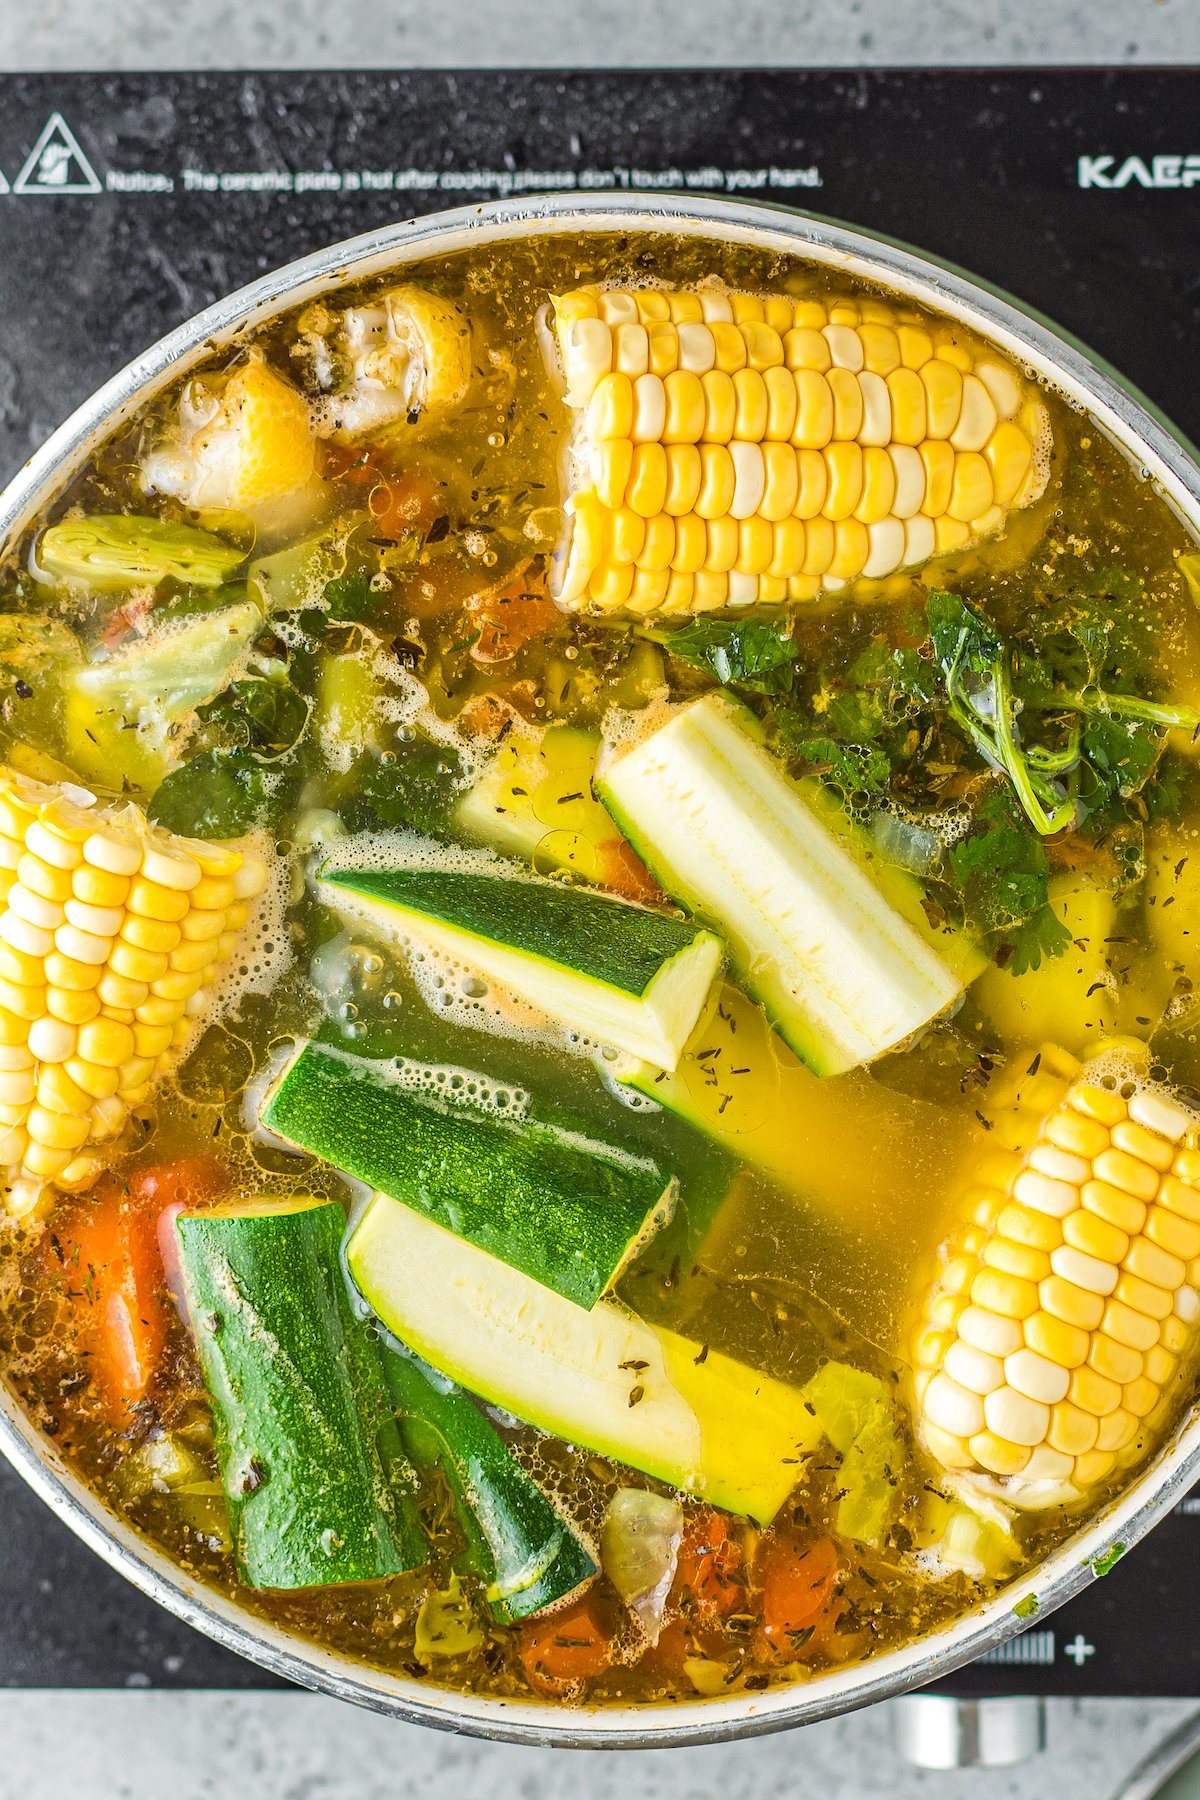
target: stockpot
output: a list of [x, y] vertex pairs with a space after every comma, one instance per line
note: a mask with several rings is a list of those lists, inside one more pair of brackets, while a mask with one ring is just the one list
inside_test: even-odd
[[[708, 197], [610, 194], [581, 200], [566, 194], [456, 209], [390, 225], [311, 254], [253, 283], [192, 318], [124, 368], [77, 410], [26, 463], [0, 498], [0, 544], [14, 541], [115, 428], [167, 385], [249, 329], [341, 282], [398, 270], [423, 257], [562, 232], [597, 235], [663, 231], [798, 256], [835, 273], [879, 284], [964, 323], [1060, 394], [1119, 446], [1190, 528], [1200, 537], [1200, 456], [1150, 403], [1094, 354], [1012, 298], [902, 245], [822, 218], [764, 204]], [[900, 1649], [790, 1686], [677, 1704], [577, 1707], [460, 1693], [371, 1668], [269, 1624], [194, 1580], [108, 1510], [28, 1421], [11, 1392], [0, 1390], [0, 1452], [61, 1520], [113, 1568], [179, 1618], [275, 1675], [409, 1721], [483, 1737], [562, 1747], [648, 1748], [721, 1741], [803, 1725], [943, 1679], [1074, 1596], [1175, 1506], [1200, 1476], [1200, 1413], [1183, 1419], [1173, 1436], [1100, 1515], [1035, 1568], [959, 1621]]]

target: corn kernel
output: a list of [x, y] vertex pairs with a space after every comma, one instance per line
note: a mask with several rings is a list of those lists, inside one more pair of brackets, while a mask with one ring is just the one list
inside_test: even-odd
[[1088, 1332], [1040, 1310], [1024, 1321], [1023, 1331], [1026, 1344], [1033, 1350], [1067, 1370], [1081, 1366], [1087, 1359], [1090, 1341]]
[[969, 1446], [974, 1462], [991, 1473], [1001, 1476], [1016, 1475], [1025, 1469], [1030, 1457], [1029, 1447], [1011, 1441], [991, 1431], [985, 1431], [973, 1435], [969, 1441]]
[[1119, 1343], [1102, 1332], [1098, 1332], [1093, 1336], [1088, 1359], [1090, 1367], [1102, 1376], [1121, 1384], [1133, 1381], [1142, 1374], [1142, 1357], [1140, 1352], [1127, 1345]]
[[1083, 1411], [1100, 1418], [1114, 1411], [1121, 1401], [1121, 1388], [1119, 1384], [1088, 1365], [1072, 1372], [1069, 1394], [1070, 1401]]

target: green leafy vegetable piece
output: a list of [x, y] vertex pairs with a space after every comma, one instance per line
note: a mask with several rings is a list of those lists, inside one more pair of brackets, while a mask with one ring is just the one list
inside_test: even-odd
[[822, 775], [851, 805], [865, 797], [870, 798], [884, 793], [889, 786], [892, 769], [888, 754], [876, 745], [845, 744], [833, 737], [816, 733], [805, 735], [792, 714], [776, 721], [780, 741], [790, 758], [802, 766], [804, 772]]
[[723, 621], [700, 619], [668, 631], [646, 631], [642, 635], [664, 646], [670, 654], [715, 676], [719, 682], [763, 694], [790, 694], [794, 685], [797, 645], [788, 625], [770, 621]]
[[1027, 1594], [1015, 1603], [1012, 1609], [1015, 1616], [1023, 1620], [1030, 1620], [1037, 1616], [1039, 1609], [1039, 1600], [1035, 1594]]
[[78, 519], [65, 519], [44, 530], [37, 544], [36, 559], [42, 570], [57, 578], [84, 582], [98, 590], [119, 590], [172, 579], [186, 585], [212, 589], [223, 585], [245, 561], [245, 552], [207, 531], [191, 525], [167, 522], [152, 516], [94, 515]]
[[367, 756], [354, 765], [352, 784], [354, 798], [343, 814], [351, 831], [380, 826], [391, 828], [410, 827], [428, 836], [444, 838], [451, 834], [451, 819], [456, 802], [468, 779], [463, 759], [452, 748], [429, 739], [418, 738], [405, 745], [398, 756]]
[[304, 734], [310, 715], [309, 702], [285, 677], [275, 678], [253, 678], [235, 681], [222, 695], [201, 710], [201, 715], [208, 723], [219, 726], [229, 735], [230, 747], [253, 749], [263, 758], [274, 759], [286, 754]]
[[1008, 966], [1015, 975], [1039, 966], [1042, 958], [1062, 954], [1070, 941], [1070, 934], [1051, 910], [1048, 893], [1049, 863], [1043, 843], [1022, 818], [1011, 795], [998, 788], [980, 810], [980, 829], [949, 847], [949, 865], [961, 891], [968, 920], [983, 933], [1002, 937], [1014, 947]]
[[1126, 1545], [1121, 1542], [1115, 1542], [1104, 1552], [1092, 1559], [1091, 1567], [1094, 1577], [1102, 1578], [1109, 1574], [1126, 1552]]
[[271, 783], [258, 759], [242, 751], [211, 750], [199, 754], [167, 776], [152, 797], [148, 810], [151, 819], [166, 829], [184, 835], [218, 839], [235, 837], [275, 822], [282, 810], [285, 796]]
[[336, 577], [326, 582], [323, 590], [327, 616], [331, 622], [351, 624], [368, 621], [377, 608], [380, 596], [372, 589], [370, 579], [365, 572], [359, 571]]
[[823, 1365], [802, 1390], [824, 1434], [841, 1457], [837, 1528], [842, 1535], [876, 1546], [881, 1544], [898, 1502], [897, 1477], [905, 1456], [896, 1421], [895, 1408], [880, 1378], [843, 1362], [830, 1362]]
[[1065, 750], [1053, 753], [1039, 746], [1027, 748], [1021, 744], [1008, 650], [993, 628], [956, 595], [935, 589], [927, 599], [927, 617], [935, 656], [942, 670], [951, 717], [987, 763], [1007, 775], [1025, 813], [1040, 835], [1052, 835], [1075, 821], [1076, 806], [1073, 794], [1065, 791], [1061, 778], [1078, 764], [1079, 730], [1073, 726]]

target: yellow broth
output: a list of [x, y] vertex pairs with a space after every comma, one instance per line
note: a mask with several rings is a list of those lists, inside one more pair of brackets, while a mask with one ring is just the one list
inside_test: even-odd
[[[706, 1613], [677, 1581], [659, 1648], [648, 1645], [602, 1574], [593, 1604], [613, 1643], [610, 1666], [560, 1690], [594, 1700], [673, 1700], [784, 1683], [894, 1647], [955, 1618], [1062, 1542], [1126, 1473], [1129, 1461], [1079, 1505], [1015, 1514], [1016, 1559], [995, 1579], [934, 1570], [917, 1556], [940, 1471], [911, 1435], [911, 1336], [922, 1295], [993, 1126], [991, 1095], [1050, 1032], [1076, 1055], [1114, 1033], [1147, 1045], [1151, 1070], [1186, 1096], [1200, 1091], [1188, 865], [1200, 812], [1188, 734], [1174, 733], [1144, 788], [1105, 831], [1060, 831], [1046, 845], [1051, 881], [1087, 880], [1107, 898], [1062, 955], [1021, 976], [1002, 949], [953, 1017], [866, 1069], [789, 1089], [772, 1060], [733, 1096], [725, 1152], [669, 1114], [620, 1104], [603, 1064], [524, 1034], [497, 1036], [461, 1003], [432, 1012], [400, 954], [320, 906], [310, 880], [314, 838], [333, 816], [364, 832], [397, 825], [363, 798], [363, 756], [383, 789], [441, 723], [445, 760], [474, 747], [482, 768], [507, 728], [567, 725], [599, 732], [610, 712], [695, 697], [715, 682], [630, 621], [556, 611], [538, 585], [562, 526], [559, 484], [565, 418], [535, 324], [548, 296], [591, 282], [692, 284], [714, 276], [738, 291], [852, 295], [852, 284], [789, 258], [739, 247], [619, 234], [476, 249], [407, 268], [403, 279], [457, 301], [475, 328], [476, 373], [466, 402], [443, 418], [418, 416], [359, 446], [329, 449], [335, 563], [286, 565], [288, 545], [323, 527], [319, 520], [255, 546], [290, 590], [278, 652], [313, 712], [307, 731], [271, 770], [286, 799], [271, 828], [275, 859], [285, 863], [283, 937], [291, 957], [268, 992], [248, 991], [217, 1023], [200, 1022], [182, 1064], [136, 1112], [111, 1157], [118, 1177], [216, 1152], [230, 1193], [349, 1192], [337, 1172], [258, 1140], [250, 1126], [254, 1084], [282, 1044], [325, 1029], [349, 1050], [464, 1065], [553, 1098], [612, 1142], [662, 1156], [681, 1176], [681, 1215], [622, 1278], [621, 1295], [638, 1313], [799, 1386], [831, 1357], [877, 1374], [896, 1399], [904, 1449], [886, 1540], [874, 1548], [837, 1534], [839, 1459], [827, 1447], [809, 1458], [773, 1528], [728, 1520], [735, 1605]], [[65, 1197], [41, 1232], [11, 1230], [4, 1252], [3, 1354], [8, 1377], [31, 1417], [97, 1492], [185, 1567], [262, 1616], [378, 1667], [499, 1696], [530, 1692], [522, 1628], [494, 1625], [470, 1576], [464, 1586], [477, 1640], [463, 1655], [417, 1657], [416, 1614], [462, 1564], [465, 1541], [444, 1483], [427, 1476], [420, 1497], [431, 1553], [426, 1567], [381, 1583], [286, 1593], [253, 1592], [238, 1580], [225, 1531], [204, 1394], [189, 1337], [173, 1313], [153, 1384], [127, 1420], [115, 1422], [94, 1394], [55, 1231], [79, 1198]], [[929, 589], [952, 590], [1013, 636], [1056, 609], [1109, 621], [1139, 694], [1186, 705], [1200, 697], [1200, 621], [1177, 562], [1192, 546], [1163, 500], [1084, 417], [1046, 393], [1055, 442], [1045, 497], [1010, 518], [1006, 532], [924, 567], [780, 611], [797, 643], [795, 704], [826, 724], [862, 686], [863, 655], [914, 646]], [[138, 466], [175, 415], [174, 389], [111, 437], [38, 525], [72, 512], [185, 514], [178, 504], [141, 493]], [[774, 1537], [835, 1544], [838, 1577], [820, 1628], [773, 1649], [761, 1637], [761, 1577]], [[505, 1418], [501, 1428], [522, 1462], [593, 1542], [612, 1492], [647, 1479]], [[884, 796], [911, 814], [970, 804], [1003, 785], [975, 756], [950, 757], [916, 733]], [[24, 544], [4, 572], [7, 612], [55, 611], [86, 639], [105, 628], [121, 596], [32, 580]], [[183, 1433], [205, 1476], [193, 1493], [130, 1491], [129, 1460], [162, 1432]], [[378, 578], [368, 620], [332, 623], [319, 609], [353, 532], [370, 544]], [[52, 730], [9, 695], [0, 725], [5, 756], [52, 780], [65, 759]], [[599, 875], [578, 817], [590, 796], [559, 796], [533, 863]], [[311, 305], [259, 329], [251, 342], [289, 382], [311, 378], [301, 342], [316, 316]], [[736, 1048], [714, 1016], [692, 1047], [686, 1074], [702, 1092]], [[423, 536], [380, 517], [411, 475], [425, 486]], [[510, 580], [540, 595], [518, 631], [486, 596]], [[1171, 1390], [1170, 1420], [1192, 1399], [1188, 1369]], [[240, 364], [242, 345], [213, 359], [215, 376]], [[322, 304], [335, 310], [363, 295], [339, 289]], [[777, 700], [750, 691], [750, 703], [766, 715]], [[418, 681], [428, 708], [404, 711]], [[195, 743], [222, 742], [210, 720]]]

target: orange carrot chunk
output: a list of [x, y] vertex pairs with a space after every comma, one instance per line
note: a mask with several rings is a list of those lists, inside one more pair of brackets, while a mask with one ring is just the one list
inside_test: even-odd
[[66, 1205], [51, 1228], [62, 1258], [80, 1349], [87, 1360], [93, 1390], [119, 1428], [128, 1423], [130, 1412], [145, 1398], [165, 1348], [168, 1320], [157, 1228], [159, 1216], [170, 1203], [194, 1204], [217, 1191], [221, 1178], [219, 1166], [213, 1160], [197, 1157], [139, 1169], [124, 1183], [110, 1176], [85, 1202]]
[[692, 1595], [699, 1616], [724, 1616], [743, 1608], [746, 1599], [745, 1588], [735, 1577], [741, 1562], [741, 1545], [731, 1533], [727, 1519], [711, 1508], [704, 1508], [688, 1517], [680, 1547], [675, 1589]]
[[818, 1646], [835, 1622], [834, 1600], [841, 1571], [838, 1551], [830, 1539], [803, 1539], [789, 1535], [776, 1535], [765, 1540], [754, 1570], [762, 1586], [759, 1648], [764, 1652], [790, 1661], [807, 1648]]
[[573, 1694], [588, 1680], [602, 1673], [610, 1665], [613, 1641], [599, 1620], [591, 1594], [567, 1608], [528, 1622], [520, 1632], [519, 1657], [528, 1682], [534, 1690], [549, 1697], [562, 1698]]

